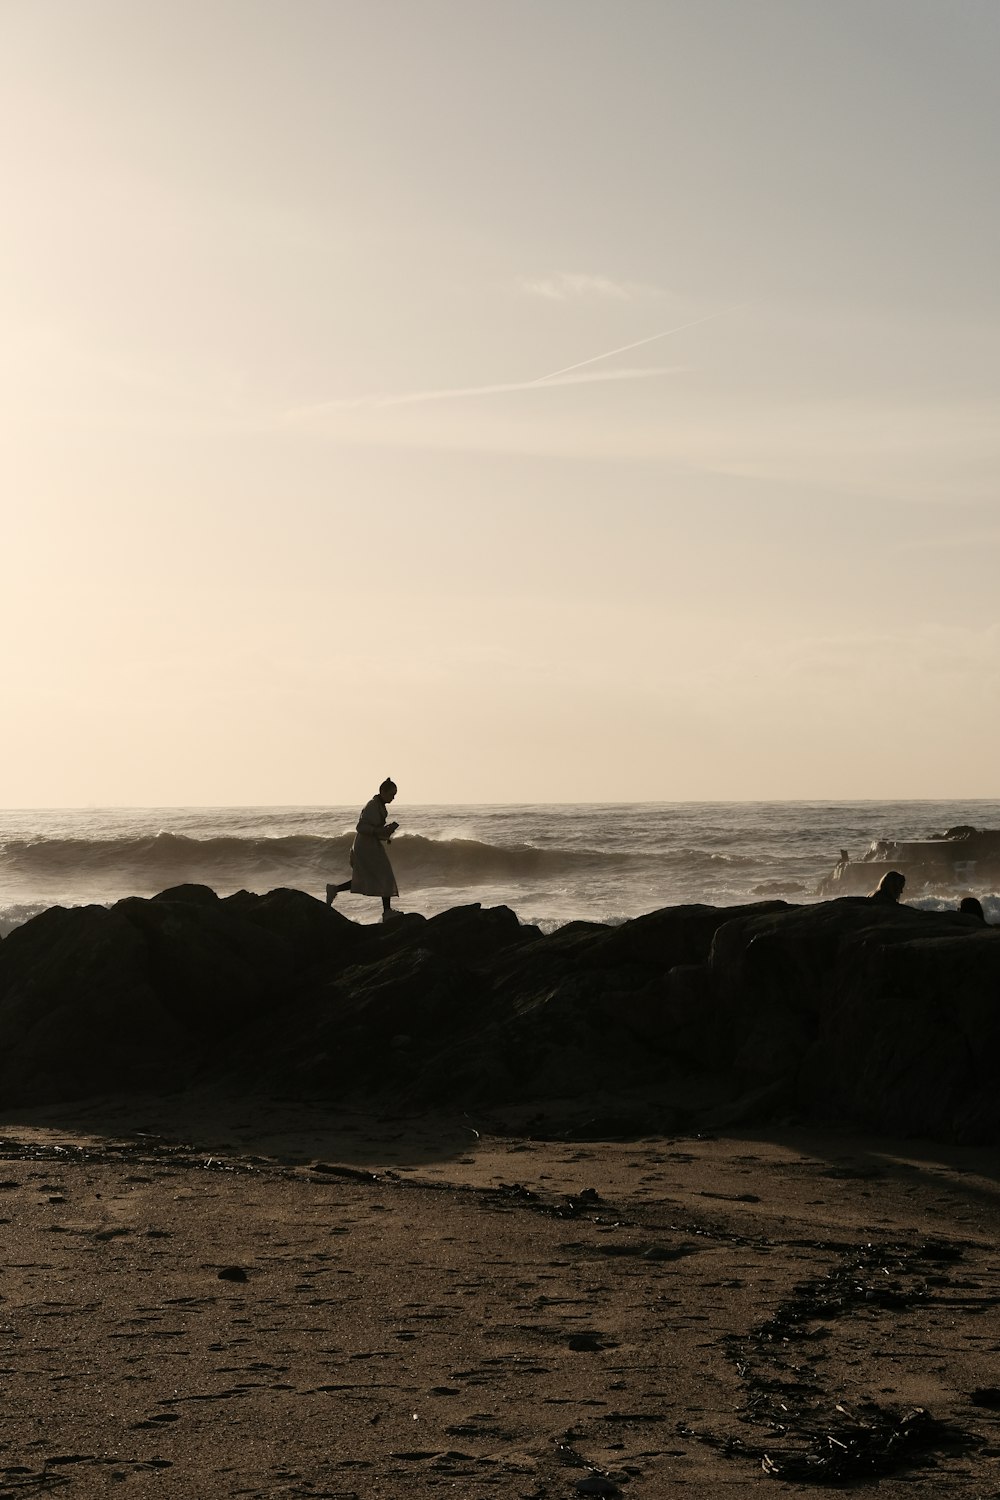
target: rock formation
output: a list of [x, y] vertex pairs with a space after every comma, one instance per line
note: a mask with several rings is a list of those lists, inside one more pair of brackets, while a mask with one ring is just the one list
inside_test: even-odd
[[935, 913], [847, 898], [800, 907], [776, 900], [738, 908], [683, 906], [657, 911], [614, 928], [580, 921], [545, 936], [504, 908], [460, 907], [426, 920], [410, 913], [384, 925], [361, 927], [318, 900], [292, 889], [219, 898], [206, 887], [188, 886], [102, 908], [51, 909], [13, 931], [0, 946], [0, 1105], [49, 1103], [96, 1094], [179, 1088], [211, 1081], [230, 1090], [271, 1090], [387, 1108], [456, 1108], [568, 1130], [676, 1130], [749, 1119], [814, 1119], [961, 1141], [1000, 1141], [1000, 932], [959, 913]]

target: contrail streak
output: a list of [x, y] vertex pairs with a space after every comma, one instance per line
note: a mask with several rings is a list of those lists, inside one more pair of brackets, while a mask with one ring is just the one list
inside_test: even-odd
[[306, 419], [324, 414], [355, 410], [378, 410], [390, 407], [520, 392], [537, 389], [543, 384], [553, 388], [599, 382], [604, 383], [638, 380], [682, 372], [685, 367], [675, 365], [640, 368], [624, 368], [578, 375], [550, 376], [543, 381], [529, 380], [468, 387], [435, 389], [392, 395], [375, 395], [331, 401], [283, 413], [285, 420]]
[[[543, 384], [566, 386], [596, 382], [643, 379], [666, 374], [679, 373], [683, 366], [658, 366], [648, 368], [615, 370], [568, 378], [559, 378], [555, 375], [524, 381], [469, 387], [440, 389], [389, 396], [370, 398], [364, 403], [379, 408], [432, 401], [516, 392], [534, 389]], [[568, 372], [558, 372], [560, 376], [569, 376]]]
[[527, 385], [538, 385], [594, 363], [634, 349], [671, 335], [690, 327], [699, 325], [722, 316], [733, 309], [727, 308], [681, 324], [621, 347], [610, 350], [534, 379]]
[[620, 354], [652, 343], [688, 328], [719, 318], [736, 309], [730, 307], [683, 323], [630, 343], [596, 355], [536, 378], [521, 381], [469, 387], [429, 390], [390, 395], [373, 395], [326, 402], [307, 408], [284, 413], [285, 421], [357, 409], [373, 409], [507, 393], [536, 389], [546, 385], [569, 385], [577, 383], [643, 379], [681, 372], [683, 367], [677, 366], [625, 369], [586, 375], [574, 375], [577, 371]]

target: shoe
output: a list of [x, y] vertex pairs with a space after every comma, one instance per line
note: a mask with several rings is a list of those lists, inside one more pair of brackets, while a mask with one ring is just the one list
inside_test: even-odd
[[404, 913], [397, 909], [391, 909], [391, 908], [383, 912], [382, 921], [385, 922], [392, 921], [402, 917]]
[[326, 905], [331, 906], [336, 897], [337, 890], [335, 885], [327, 884], [326, 887]]

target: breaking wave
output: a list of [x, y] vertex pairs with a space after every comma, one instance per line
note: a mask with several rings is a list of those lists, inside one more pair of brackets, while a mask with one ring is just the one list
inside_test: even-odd
[[60, 880], [101, 875], [130, 878], [144, 885], [195, 879], [211, 884], [211, 876], [220, 879], [238, 870], [250, 875], [258, 872], [306, 867], [322, 858], [347, 854], [352, 836], [331, 839], [297, 835], [269, 839], [232, 836], [200, 839], [162, 831], [154, 835], [101, 840], [44, 838], [27, 841], [11, 840], [0, 847], [0, 866], [9, 876]]
[[[406, 811], [390, 851], [405, 908], [429, 915], [467, 901], [510, 905], [524, 921], [554, 924], [579, 919], [616, 921], [664, 906], [700, 902], [718, 906], [776, 897], [811, 901], [842, 845], [859, 852], [888, 831], [907, 840], [961, 824], [1000, 828], [1000, 802], [986, 804], [617, 804], [553, 806], [416, 807]], [[346, 881], [356, 812], [354, 806], [327, 807], [49, 809], [0, 812], [0, 935], [51, 905], [107, 904], [126, 896], [148, 896], [185, 882], [207, 885], [222, 895], [244, 888], [261, 892], [284, 885], [322, 896], [325, 883]], [[975, 889], [992, 921], [1000, 915], [999, 896], [985, 876]], [[368, 906], [351, 901], [351, 917], [364, 921]]]
[[[261, 838], [230, 836], [200, 839], [162, 831], [154, 835], [103, 840], [57, 839], [11, 840], [0, 846], [0, 868], [8, 884], [40, 885], [104, 881], [141, 890], [157, 890], [185, 882], [237, 886], [266, 880], [273, 884], [313, 885], [348, 870], [352, 833], [335, 836], [293, 835]], [[628, 854], [515, 845], [493, 845], [470, 839], [436, 839], [402, 833], [392, 843], [390, 856], [397, 873], [411, 885], [452, 885], [545, 879], [624, 867], [633, 861]]]

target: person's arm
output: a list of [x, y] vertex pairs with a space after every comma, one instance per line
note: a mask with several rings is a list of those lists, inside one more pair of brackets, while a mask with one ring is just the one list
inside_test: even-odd
[[384, 810], [380, 811], [373, 801], [366, 805], [362, 810], [357, 825], [357, 833], [376, 838], [381, 838], [383, 834], [385, 818]]
[[362, 811], [357, 826], [357, 832], [383, 841], [388, 841], [398, 828], [398, 823], [386, 823], [386, 813], [384, 807], [380, 809], [371, 801]]

